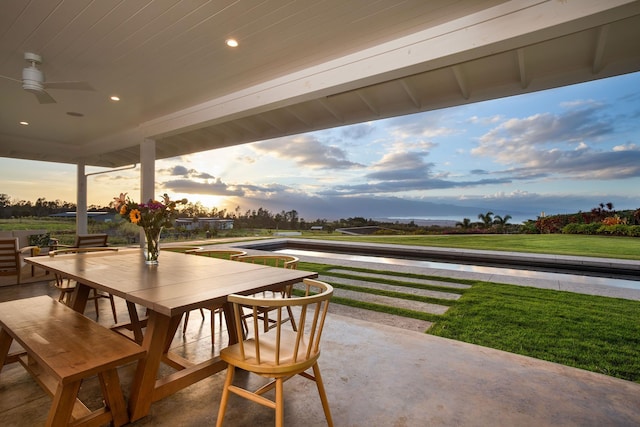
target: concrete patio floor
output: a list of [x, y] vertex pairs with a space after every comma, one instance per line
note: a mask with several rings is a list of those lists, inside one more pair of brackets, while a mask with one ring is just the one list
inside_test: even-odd
[[[326, 324], [320, 363], [335, 426], [640, 426], [640, 384], [526, 357], [390, 326], [330, 313]], [[214, 425], [225, 373], [219, 373], [153, 404], [150, 415], [132, 424], [136, 426], [195, 426]], [[21, 426], [42, 425], [51, 400], [18, 364], [4, 367], [0, 376], [0, 426]], [[298, 376], [285, 384], [285, 424], [291, 426], [321, 426], [326, 424], [314, 383]], [[208, 317], [204, 322], [198, 312], [192, 312], [185, 336], [178, 333], [172, 345], [173, 350], [197, 360], [212, 352]], [[225, 426], [273, 425], [273, 411], [232, 395], [225, 420]], [[17, 286], [0, 287], [0, 301], [42, 294], [57, 295], [45, 281]], [[96, 394], [97, 382], [87, 381], [80, 392], [90, 406]], [[108, 325], [113, 321], [107, 301], [100, 305], [100, 323]], [[133, 370], [132, 364], [120, 370], [123, 389], [127, 392]], [[261, 384], [261, 380], [245, 373], [237, 376], [236, 381], [243, 384]], [[215, 352], [226, 343], [226, 331], [217, 326]], [[119, 315], [126, 320], [126, 308], [122, 300], [117, 300]], [[93, 308], [89, 307], [85, 315], [94, 318]]]

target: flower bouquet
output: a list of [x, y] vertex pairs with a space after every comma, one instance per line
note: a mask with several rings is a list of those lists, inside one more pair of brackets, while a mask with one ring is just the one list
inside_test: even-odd
[[146, 243], [144, 252], [145, 256], [145, 262], [148, 264], [158, 264], [159, 242], [161, 232], [164, 227], [170, 228], [173, 226], [173, 222], [177, 217], [177, 212], [176, 207], [178, 203], [183, 204], [188, 203], [186, 199], [175, 201], [171, 201], [169, 197], [166, 193], [163, 195], [162, 202], [150, 199], [147, 203], [137, 203], [127, 197], [127, 193], [121, 193], [119, 197], [115, 197], [111, 204], [125, 220], [142, 227], [144, 231]]

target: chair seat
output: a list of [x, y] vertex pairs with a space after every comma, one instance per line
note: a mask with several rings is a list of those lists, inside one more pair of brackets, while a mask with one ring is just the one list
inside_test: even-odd
[[[256, 351], [256, 341], [253, 339], [248, 339], [244, 341], [244, 346], [245, 358], [243, 358], [240, 345], [236, 344], [225, 348], [221, 350], [220, 355], [221, 359], [242, 369], [259, 374], [268, 374], [273, 377], [282, 374], [291, 375], [305, 370], [312, 366], [316, 361], [321, 353], [319, 352], [306, 359], [307, 346], [307, 342], [301, 342], [298, 349], [296, 361], [294, 361], [294, 351], [287, 353], [282, 350], [277, 362], [276, 352], [277, 348], [276, 341], [276, 331], [272, 331], [260, 336], [260, 364], [256, 358], [249, 355], [255, 355]], [[286, 330], [281, 330], [280, 345], [281, 349], [295, 349], [297, 332]]]

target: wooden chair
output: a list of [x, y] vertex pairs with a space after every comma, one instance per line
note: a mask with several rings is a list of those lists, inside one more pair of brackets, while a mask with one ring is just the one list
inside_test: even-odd
[[[236, 322], [240, 322], [244, 306], [252, 311], [252, 336], [243, 341], [242, 332], [238, 327], [238, 343], [222, 349], [220, 355], [221, 359], [229, 364], [225, 381], [216, 425], [220, 427], [223, 422], [230, 392], [265, 406], [275, 409], [275, 426], [282, 426], [284, 421], [284, 408], [283, 383], [297, 374], [316, 382], [326, 419], [329, 426], [333, 425], [328, 402], [318, 364], [320, 353], [320, 342], [330, 299], [334, 289], [326, 283], [310, 279], [303, 279], [306, 289], [304, 297], [268, 299], [232, 294], [227, 299], [232, 304]], [[278, 320], [282, 317], [283, 308], [295, 307], [298, 314], [298, 332], [282, 329], [282, 322], [277, 322], [275, 328], [264, 333], [259, 326], [259, 314], [264, 307], [270, 307], [277, 311]], [[251, 391], [232, 384], [236, 367], [273, 380], [255, 391]], [[275, 387], [275, 402], [262, 395]], [[313, 371], [313, 375], [307, 372], [310, 367]], [[310, 294], [312, 289], [318, 293]]]
[[[98, 233], [96, 234], [80, 234], [76, 236], [75, 244], [71, 245], [63, 245], [56, 243], [52, 244], [52, 249], [57, 250], [57, 249], [74, 248], [83, 248], [104, 247], [108, 246], [107, 239], [108, 241], [108, 235], [105, 233]], [[57, 239], [51, 239], [55, 241]]]
[[21, 255], [30, 254], [31, 250], [35, 248], [34, 246], [28, 246], [21, 249], [19, 247], [19, 239], [17, 238], [10, 238], [0, 239], [0, 276], [17, 276], [17, 285], [21, 284], [21, 280], [22, 260]]
[[[72, 279], [56, 273], [55, 278], [54, 287], [61, 292], [57, 301], [63, 302], [68, 305], [70, 304], [70, 297], [76, 286], [76, 281]], [[114, 252], [118, 251], [118, 248], [112, 247], [84, 247], [82, 248], [68, 248], [55, 250], [48, 253], [52, 257], [67, 254], [78, 254], [103, 251]], [[98, 300], [104, 298], [110, 301], [114, 321], [117, 325], [117, 317], [115, 303], [113, 295], [101, 292], [94, 288], [93, 287], [89, 300], [93, 300], [94, 302], [96, 314], [96, 319], [99, 319], [99, 309]]]
[[[298, 257], [287, 255], [246, 255], [235, 259], [242, 262], [248, 262], [256, 264], [260, 264], [283, 268], [293, 269], [297, 269], [297, 265], [299, 261]], [[289, 285], [278, 291], [267, 291], [253, 296], [255, 297], [284, 298], [290, 298], [292, 293], [293, 285]], [[266, 307], [261, 310], [260, 317], [263, 321], [265, 333], [268, 329], [275, 327], [276, 320], [269, 318], [269, 313], [273, 309]], [[296, 328], [295, 320], [290, 308], [287, 307], [289, 317], [281, 320], [284, 322], [290, 321], [294, 332]], [[246, 319], [251, 316], [248, 314], [243, 317], [243, 326], [247, 331]]]
[[238, 257], [247, 255], [247, 252], [242, 250], [226, 249], [198, 249], [186, 252], [195, 255], [205, 256], [222, 259], [236, 260]]
[[[234, 260], [238, 257], [247, 254], [247, 251], [227, 249], [208, 249], [199, 248], [186, 251], [187, 254], [212, 257], [214, 258]], [[220, 324], [222, 325], [223, 317], [223, 310], [221, 306], [207, 308], [211, 311], [210, 321], [212, 340], [212, 349], [214, 345], [215, 329], [215, 314], [218, 314]], [[187, 326], [188, 324], [189, 314], [188, 311], [185, 315], [185, 319], [183, 325], [183, 336], [186, 332]], [[200, 311], [204, 321], [204, 314], [201, 308]]]

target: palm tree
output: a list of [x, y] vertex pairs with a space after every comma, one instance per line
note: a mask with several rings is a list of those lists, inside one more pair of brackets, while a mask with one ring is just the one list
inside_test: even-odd
[[511, 215], [504, 215], [506, 216], [502, 217], [499, 215], [495, 215], [494, 218], [493, 223], [497, 225], [500, 232], [501, 231], [502, 231], [507, 224], [510, 219], [512, 218]]
[[484, 228], [489, 228], [493, 222], [493, 212], [490, 211], [485, 214], [479, 214], [478, 217], [483, 223], [484, 224]]
[[456, 223], [456, 227], [459, 227], [465, 230], [469, 229], [471, 226], [471, 221], [469, 218], [465, 218], [461, 221], [463, 222], [458, 222]]

